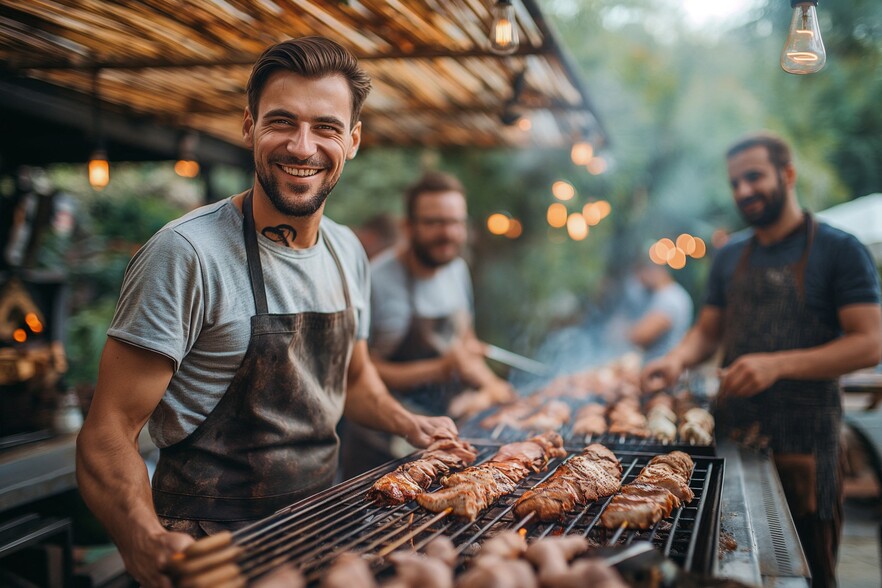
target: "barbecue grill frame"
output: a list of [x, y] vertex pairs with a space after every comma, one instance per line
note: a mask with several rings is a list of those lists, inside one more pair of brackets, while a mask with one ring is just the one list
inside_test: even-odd
[[[361, 475], [284, 508], [274, 514], [234, 533], [234, 541], [246, 549], [238, 564], [247, 578], [254, 579], [289, 561], [300, 568], [311, 582], [317, 580], [337, 556], [346, 551], [361, 552], [368, 558], [376, 575], [382, 577], [391, 566], [380, 554], [386, 555], [408, 543], [419, 552], [433, 539], [442, 534], [452, 539], [458, 551], [457, 574], [465, 568], [481, 542], [503, 530], [524, 527], [528, 541], [551, 535], [579, 532], [607, 547], [614, 538], [618, 545], [626, 546], [648, 538], [662, 544], [662, 552], [685, 570], [707, 574], [714, 572], [719, 540], [720, 501], [724, 471], [724, 459], [710, 456], [692, 455], [695, 466], [690, 484], [697, 497], [648, 531], [623, 531], [598, 530], [600, 514], [611, 498], [605, 498], [591, 504], [580, 514], [568, 514], [563, 523], [526, 523], [516, 520], [511, 510], [518, 497], [529, 488], [549, 477], [559, 465], [583, 449], [568, 448], [566, 457], [552, 460], [547, 470], [530, 476], [520, 484], [514, 493], [504, 496], [472, 522], [428, 512], [413, 501], [400, 506], [376, 506], [364, 500], [364, 495], [381, 476], [402, 464], [419, 457], [419, 453], [388, 462]], [[613, 449], [625, 469], [623, 484], [631, 481], [648, 461], [658, 453]], [[490, 458], [501, 444], [472, 441], [479, 451], [478, 464]], [[673, 520], [672, 529], [663, 528]], [[674, 450], [667, 446], [661, 454]], [[440, 487], [435, 483], [430, 492]]]

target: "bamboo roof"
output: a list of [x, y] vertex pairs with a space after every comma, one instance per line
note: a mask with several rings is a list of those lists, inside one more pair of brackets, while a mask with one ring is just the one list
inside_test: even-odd
[[[373, 79], [373, 89], [362, 111], [364, 145], [509, 147], [567, 146], [582, 138], [601, 146], [607, 137], [579, 75], [533, 0], [514, 0], [522, 45], [514, 55], [498, 56], [488, 50], [492, 0], [0, 0], [0, 57], [8, 78], [32, 80], [68, 92], [86, 105], [180, 129], [192, 129], [240, 147], [245, 85], [253, 63], [264, 47], [289, 37], [319, 34], [340, 42], [354, 53]], [[512, 108], [530, 119], [529, 130], [503, 122], [505, 108]]]

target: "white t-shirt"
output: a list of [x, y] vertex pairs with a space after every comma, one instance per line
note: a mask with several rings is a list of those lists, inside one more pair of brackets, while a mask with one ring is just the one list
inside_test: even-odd
[[[243, 217], [230, 198], [195, 210], [163, 227], [137, 252], [128, 265], [115, 315], [108, 331], [110, 337], [170, 357], [176, 369], [165, 395], [150, 419], [149, 430], [157, 447], [164, 447], [183, 439], [203, 421], [222, 397], [244, 357], [250, 338], [250, 321], [256, 310], [249, 279], [242, 226]], [[330, 241], [342, 265], [357, 318], [357, 338], [366, 339], [369, 327], [370, 274], [365, 252], [350, 229], [322, 217], [317, 245], [303, 250], [284, 248], [257, 234], [270, 314], [291, 314], [311, 311], [329, 313], [345, 309], [345, 299], [339, 273], [326, 243]]]
[[[375, 258], [371, 265], [371, 323], [369, 343], [372, 352], [383, 358], [388, 358], [395, 352], [407, 333], [413, 313], [409, 292], [407, 271], [393, 250], [388, 250]], [[439, 269], [433, 276], [414, 280], [414, 306], [419, 317], [430, 318], [460, 315], [467, 326], [471, 327], [474, 306], [472, 284], [467, 265], [463, 259], [457, 258]]]

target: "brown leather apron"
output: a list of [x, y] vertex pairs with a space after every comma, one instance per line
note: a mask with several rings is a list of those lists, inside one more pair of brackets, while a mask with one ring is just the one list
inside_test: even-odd
[[162, 449], [153, 480], [153, 496], [158, 516], [171, 529], [197, 534], [244, 526], [241, 522], [260, 518], [331, 485], [337, 465], [338, 438], [334, 429], [343, 412], [347, 368], [354, 345], [356, 320], [342, 266], [331, 243], [320, 233], [337, 267], [345, 299], [345, 310], [328, 313], [269, 314], [252, 208], [251, 192], [243, 199], [243, 228], [250, 279], [257, 313], [251, 319], [251, 340], [242, 362], [223, 397], [199, 427], [183, 441]]
[[[842, 411], [837, 379], [829, 380], [779, 380], [768, 389], [752, 397], [719, 399], [715, 412], [719, 434], [737, 437], [746, 430], [761, 436], [769, 442], [787, 499], [817, 585], [824, 585], [822, 578], [831, 576], [831, 562], [835, 573], [835, 558], [840, 512], [841, 479], [839, 469], [839, 434]], [[816, 229], [812, 217], [805, 213], [806, 245], [799, 261], [793, 265], [770, 267], [750, 267], [749, 258], [755, 246], [755, 237], [745, 248], [732, 281], [724, 315], [724, 368], [742, 355], [814, 347], [828, 342], [838, 336], [837, 330], [825, 323], [806, 304], [803, 285], [805, 267]], [[801, 526], [811, 529], [821, 526], [832, 529], [823, 540], [815, 531], [804, 531]]]
[[[456, 334], [457, 318], [455, 314], [432, 318], [420, 316], [417, 312], [415, 301], [415, 283], [411, 273], [407, 270], [407, 283], [410, 314], [409, 324], [405, 335], [395, 350], [386, 360], [392, 362], [407, 362], [441, 357], [440, 345], [450, 341]], [[344, 480], [349, 478], [409, 453], [414, 449], [403, 443], [396, 446], [394, 437], [386, 433], [366, 428], [346, 420], [343, 431], [342, 463]], [[393, 396], [410, 411], [418, 414], [434, 416], [445, 415], [450, 402], [455, 395], [463, 390], [463, 384], [455, 377], [447, 382], [426, 384], [403, 392], [390, 390]]]

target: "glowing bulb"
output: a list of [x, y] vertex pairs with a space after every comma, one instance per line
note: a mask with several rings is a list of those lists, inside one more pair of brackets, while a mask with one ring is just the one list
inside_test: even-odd
[[566, 221], [567, 232], [572, 240], [576, 241], [580, 241], [585, 239], [589, 233], [589, 227], [581, 213], [575, 212], [569, 215]]
[[567, 224], [568, 212], [565, 206], [560, 203], [552, 203], [547, 210], [547, 221], [550, 226], [554, 228], [562, 228]]
[[500, 213], [495, 213], [488, 216], [487, 223], [488, 230], [491, 234], [498, 235], [502, 235], [507, 233], [511, 224], [511, 220], [507, 215]]
[[491, 50], [495, 53], [503, 55], [511, 54], [517, 50], [519, 43], [514, 9], [510, 0], [497, 0], [492, 10], [493, 21], [490, 32]]
[[559, 200], [566, 201], [572, 199], [575, 195], [575, 188], [568, 182], [560, 180], [553, 183], [552, 188], [552, 195]]
[[576, 142], [571, 149], [571, 159], [575, 165], [587, 165], [593, 157], [593, 147], [591, 143], [585, 142]]
[[92, 154], [88, 163], [88, 173], [90, 185], [96, 190], [100, 190], [107, 186], [109, 182], [109, 164], [106, 153], [102, 149], [97, 149]]
[[516, 239], [520, 237], [523, 233], [523, 227], [521, 222], [516, 219], [511, 219], [509, 228], [504, 235], [510, 239]]
[[780, 63], [782, 68], [789, 73], [796, 74], [807, 74], [814, 73], [822, 69], [826, 61], [826, 54], [818, 24], [816, 8], [818, 0], [791, 0], [791, 5], [794, 9], [787, 39], [781, 54]]
[[198, 162], [191, 160], [185, 160], [183, 159], [176, 162], [174, 168], [175, 172], [180, 176], [188, 178], [195, 178], [199, 173], [199, 166]]

